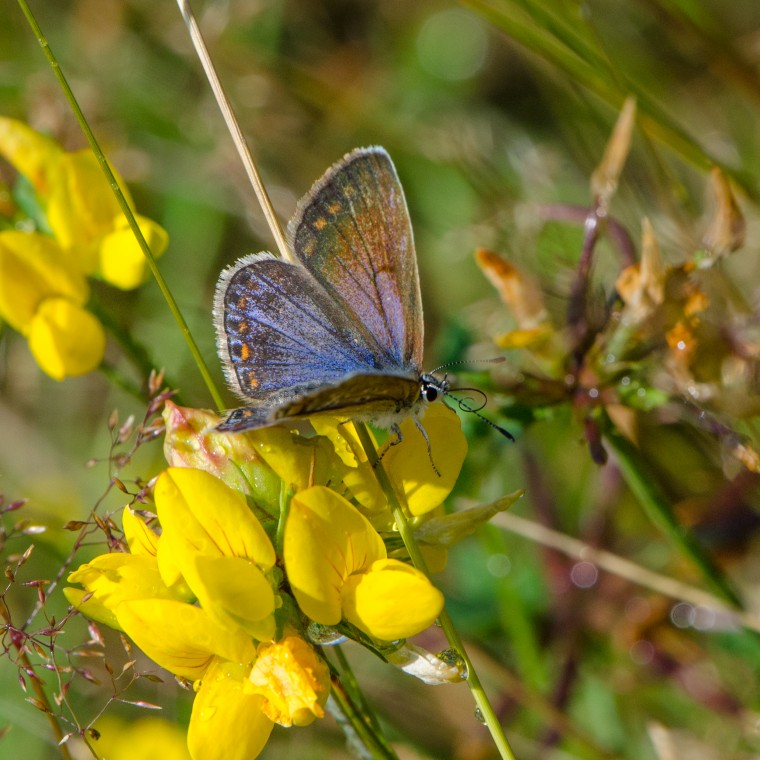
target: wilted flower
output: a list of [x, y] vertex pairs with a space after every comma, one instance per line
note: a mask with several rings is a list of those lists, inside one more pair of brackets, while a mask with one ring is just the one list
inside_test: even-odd
[[256, 660], [243, 690], [263, 696], [261, 711], [274, 722], [284, 726], [305, 726], [324, 715], [323, 707], [330, 690], [330, 674], [326, 663], [316, 655], [315, 650], [300, 637], [292, 635], [273, 643], [261, 643], [258, 648]]

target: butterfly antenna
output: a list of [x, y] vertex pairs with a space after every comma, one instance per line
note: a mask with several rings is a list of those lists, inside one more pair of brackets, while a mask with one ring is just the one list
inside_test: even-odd
[[464, 360], [459, 360], [445, 363], [432, 370], [430, 374], [434, 374], [442, 369], [454, 366], [481, 364], [497, 364], [506, 361], [506, 357], [495, 357], [488, 359]]
[[481, 395], [483, 399], [482, 403], [476, 407], [470, 406], [467, 402], [471, 400], [470, 397], [459, 398], [447, 390], [444, 394], [444, 404], [445, 402], [445, 397], [450, 397], [456, 402], [460, 410], [474, 415], [483, 421], [509, 440], [515, 443], [515, 438], [509, 431], [495, 423], [480, 413], [480, 410], [484, 408], [487, 402], [487, 395], [481, 390], [474, 388], [457, 389], [458, 392], [463, 391], [473, 392]]

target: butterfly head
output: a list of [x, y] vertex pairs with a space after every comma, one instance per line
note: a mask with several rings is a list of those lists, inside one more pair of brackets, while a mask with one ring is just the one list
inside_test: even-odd
[[445, 375], [443, 379], [436, 378], [433, 374], [427, 373], [420, 376], [420, 395], [421, 399], [427, 402], [432, 402], [443, 396], [448, 392], [450, 385]]
[[486, 394], [475, 388], [458, 388], [454, 391], [476, 393], [482, 397], [482, 402], [475, 408], [468, 403], [470, 397], [459, 398], [451, 393], [451, 385], [446, 374], [441, 380], [431, 373], [426, 373], [420, 376], [420, 398], [426, 402], [432, 402], [440, 398], [447, 407], [452, 408], [445, 400], [447, 397], [454, 400], [459, 409], [465, 412], [472, 413], [511, 441], [515, 440], [511, 433], [482, 415], [479, 411], [485, 406], [487, 399]]

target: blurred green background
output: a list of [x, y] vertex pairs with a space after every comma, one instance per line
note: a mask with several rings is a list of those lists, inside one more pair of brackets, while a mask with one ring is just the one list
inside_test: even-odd
[[[637, 241], [643, 215], [651, 218], [667, 262], [680, 262], [696, 249], [707, 209], [707, 168], [719, 162], [734, 179], [747, 224], [747, 246], [722, 265], [721, 275], [754, 316], [759, 296], [757, 200], [760, 196], [760, 4], [752, 0], [643, 0], [539, 3], [522, 0], [389, 2], [231, 0], [194, 3], [199, 22], [282, 221], [289, 219], [298, 200], [327, 167], [355, 146], [383, 144], [397, 164], [414, 225], [426, 316], [426, 368], [469, 354], [498, 355], [491, 339], [511, 322], [472, 256], [478, 246], [499, 251], [541, 279], [548, 308], [561, 321], [583, 237], [580, 227], [544, 223], [536, 209], [547, 203], [590, 204], [589, 182], [626, 94], [636, 94], [642, 118], [612, 212]], [[759, 755], [758, 636], [676, 605], [676, 601], [602, 571], [588, 582], [574, 560], [491, 526], [453, 551], [441, 583], [520, 758], [751, 758]], [[159, 221], [169, 232], [171, 245], [159, 264], [220, 386], [211, 315], [212, 292], [220, 269], [247, 253], [274, 246], [202, 74], [175, 5], [144, 0], [60, 0], [32, 6], [105, 152], [129, 184], [140, 212]], [[73, 542], [64, 522], [85, 518], [108, 485], [109, 413], [144, 415], [144, 404], [101, 373], [57, 383], [40, 374], [22, 338], [5, 329], [0, 345], [0, 489], [7, 501], [29, 498], [22, 515], [49, 529], [38, 537], [23, 580], [54, 577]], [[501, 419], [519, 438], [514, 446], [473, 420], [466, 420], [472, 447], [459, 490], [461, 496], [484, 502], [524, 486], [528, 493], [514, 511], [698, 587], [702, 578], [646, 517], [614, 467], [592, 464], [577, 418], [561, 407], [529, 427]], [[654, 423], [646, 430], [648, 457], [667, 495], [756, 611], [757, 475], [739, 472], [707, 434], [661, 431]], [[488, 758], [492, 750], [464, 687], [424, 688], [357, 651], [356, 667], [405, 758]], [[69, 150], [85, 147], [84, 139], [19, 8], [8, 0], [0, 27], [0, 110], [56, 137]], [[211, 399], [154, 282], [133, 293], [94, 285], [94, 299], [141, 345], [187, 405], [211, 407]], [[0, 756], [57, 757], [44, 717], [23, 699], [11, 655], [0, 661], [0, 725], [10, 725]], [[276, 731], [262, 758], [337, 758], [346, 756], [338, 730], [329, 720], [305, 730]], [[138, 684], [123, 697], [163, 704], [168, 719], [187, 719], [189, 702], [168, 677], [166, 685]], [[69, 696], [82, 723], [92, 721], [115, 690], [76, 679]], [[609, 244], [600, 244], [594, 284], [601, 297], [611, 295], [620, 263]], [[164, 465], [159, 441], [140, 449], [128, 473], [150, 479]], [[6, 596], [14, 625], [22, 623], [37, 595], [16, 583]], [[107, 357], [129, 385], [145, 379], [111, 339]], [[60, 647], [75, 647], [86, 634], [83, 623], [73, 620]], [[108, 711], [129, 723], [146, 713], [138, 707], [115, 704]], [[49, 614], [63, 615], [65, 603], [58, 594], [48, 602]], [[122, 507], [123, 496], [111, 492], [101, 512]], [[19, 538], [5, 546], [6, 555], [25, 550], [29, 539]]]

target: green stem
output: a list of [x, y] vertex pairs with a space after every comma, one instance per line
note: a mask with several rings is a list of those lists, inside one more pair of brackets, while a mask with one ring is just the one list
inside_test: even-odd
[[391, 747], [384, 741], [367, 720], [361, 710], [357, 708], [351, 696], [335, 673], [332, 680], [331, 698], [338, 706], [341, 715], [333, 715], [340, 724], [348, 724], [340, 726], [350, 740], [349, 727], [354, 733], [353, 741], [359, 741], [367, 752], [371, 753], [373, 760], [398, 760], [398, 757]]
[[656, 478], [644, 461], [639, 452], [629, 441], [616, 432], [608, 431], [604, 438], [614, 451], [619, 468], [627, 484], [644, 509], [649, 518], [700, 571], [708, 584], [713, 591], [739, 609], [744, 609], [743, 602], [721, 572], [684, 526], [677, 519], [672, 510], [668, 501], [657, 485]]
[[18, 0], [19, 5], [39, 43], [68, 102], [94, 153], [124, 215], [146, 259], [148, 265], [180, 330], [197, 365], [212, 398], [218, 409], [224, 409], [225, 405], [206, 364], [183, 316], [170, 290], [142, 233], [126, 198], [71, 88], [47, 40], [25, 0]]
[[[439, 621], [449, 643], [459, 654], [467, 669], [467, 682], [479, 711], [503, 760], [516, 760], [512, 750], [475, 669], [466, 651], [463, 643], [445, 607], [439, 616]], [[378, 456], [373, 440], [364, 424], [356, 423], [356, 429], [369, 461], [388, 500], [394, 519], [414, 566], [429, 576], [427, 567], [411, 526], [397, 496], [389, 477]]]
[[275, 541], [277, 555], [283, 557], [284, 534], [293, 494], [291, 487], [287, 485], [284, 481], [281, 481], [280, 488], [280, 499], [279, 497], [280, 506]]
[[[378, 735], [378, 740], [380, 743], [387, 744], [381, 732], [380, 724], [364, 694], [342, 647], [339, 645], [332, 648], [341, 670], [341, 680], [351, 698], [359, 707], [366, 717], [366, 720]], [[389, 751], [392, 749], [388, 747]]]

